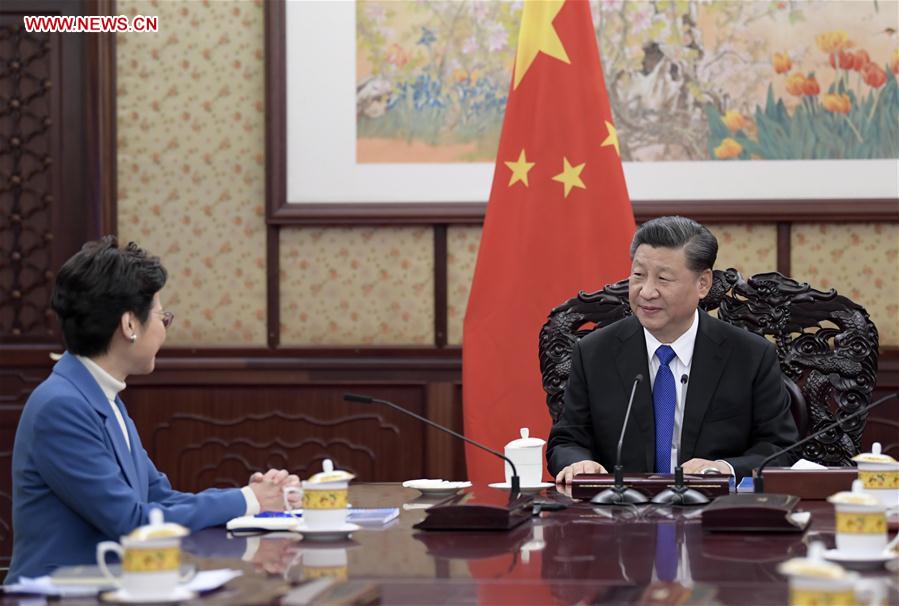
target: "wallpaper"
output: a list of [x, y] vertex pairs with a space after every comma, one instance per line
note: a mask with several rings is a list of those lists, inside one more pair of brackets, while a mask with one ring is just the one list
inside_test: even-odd
[[373, 227], [317, 228], [282, 229], [280, 255], [281, 345], [431, 345], [434, 341], [434, 289], [433, 232], [430, 227], [377, 228]]
[[832, 288], [866, 308], [879, 331], [881, 345], [899, 345], [899, 225], [895, 224], [797, 224], [792, 227], [792, 277], [822, 290]]
[[[721, 269], [735, 267], [746, 275], [776, 269], [776, 227], [772, 225], [721, 224], [708, 226], [719, 240], [719, 252], [716, 267]], [[462, 325], [475, 266], [481, 227], [466, 227], [448, 228], [448, 343], [457, 345], [462, 343]]]
[[133, 240], [161, 257], [170, 274], [162, 296], [163, 306], [177, 314], [166, 345], [225, 345], [258, 346], [266, 343], [265, 231], [264, 216], [264, 27], [262, 4], [250, 2], [139, 1], [121, 0], [116, 4], [121, 13], [159, 16], [160, 33], [120, 34], [117, 38], [118, 231], [121, 241]]

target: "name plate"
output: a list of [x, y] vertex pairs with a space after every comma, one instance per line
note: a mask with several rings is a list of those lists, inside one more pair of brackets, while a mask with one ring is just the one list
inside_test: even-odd
[[[625, 485], [642, 493], [649, 499], [668, 488], [674, 488], [674, 474], [667, 474], [625, 473], [624, 480]], [[575, 499], [589, 500], [598, 493], [614, 485], [614, 474], [579, 474], [573, 479], [571, 496]], [[698, 491], [710, 499], [729, 494], [729, 476], [723, 475], [700, 475], [684, 474], [684, 483], [687, 487]]]

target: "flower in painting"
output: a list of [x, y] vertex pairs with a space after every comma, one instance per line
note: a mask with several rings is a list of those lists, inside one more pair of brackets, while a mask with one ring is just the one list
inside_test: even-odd
[[852, 69], [856, 71], [861, 71], [870, 61], [870, 57], [866, 51], [860, 49], [855, 53], [853, 61]]
[[803, 96], [803, 87], [805, 80], [805, 76], [799, 72], [795, 72], [788, 77], [786, 81], [786, 89], [789, 94], [796, 96]]
[[792, 66], [792, 62], [788, 54], [777, 52], [772, 56], [772, 62], [774, 69], [777, 74], [782, 74], [788, 72]]
[[652, 7], [642, 8], [631, 15], [631, 26], [633, 29], [633, 33], [636, 34], [648, 29], [652, 25], [653, 11]]
[[842, 69], [853, 69], [855, 57], [851, 51], [840, 49], [840, 50], [832, 52], [829, 57], [829, 62], [832, 67]]
[[420, 37], [416, 44], [422, 45], [430, 47], [437, 39], [435, 34], [430, 29], [426, 27], [421, 27], [422, 32]]
[[714, 149], [714, 154], [717, 159], [729, 159], [738, 157], [742, 153], [743, 149], [741, 145], [735, 140], [729, 137], [723, 140], [719, 146]]
[[848, 114], [851, 109], [851, 102], [849, 97], [844, 94], [826, 94], [822, 96], [822, 106], [828, 111], [836, 113]]
[[802, 86], [803, 94], [810, 96], [814, 96], [818, 95], [820, 91], [820, 87], [814, 75], [811, 75], [805, 79]]
[[878, 88], [882, 86], [886, 83], [887, 78], [885, 70], [876, 63], [870, 61], [862, 70], [861, 72], [864, 82], [873, 88]]
[[854, 45], [852, 41], [848, 39], [848, 34], [844, 31], [834, 31], [832, 32], [825, 32], [816, 36], [816, 43], [820, 50], [830, 54], [839, 50], [852, 47]]
[[498, 23], [494, 23], [489, 32], [487, 38], [488, 51], [492, 53], [503, 50], [507, 47], [508, 35], [502, 24]]
[[734, 110], [731, 110], [726, 112], [722, 119], [724, 123], [731, 132], [735, 133], [740, 130], [744, 130], [752, 123], [739, 112]]
[[393, 43], [388, 51], [386, 58], [387, 62], [399, 68], [401, 68], [409, 62], [409, 57], [405, 50], [398, 44]]

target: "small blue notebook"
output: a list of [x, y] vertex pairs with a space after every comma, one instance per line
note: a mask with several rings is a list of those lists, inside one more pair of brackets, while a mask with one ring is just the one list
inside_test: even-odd
[[754, 492], [754, 487], [753, 478], [750, 476], [744, 476], [741, 480], [737, 487], [736, 492], [739, 493], [750, 493]]
[[[254, 516], [243, 516], [230, 520], [226, 525], [227, 529], [233, 531], [291, 531], [296, 529], [297, 519], [302, 517], [302, 509], [293, 510], [293, 514], [286, 512], [263, 512]], [[381, 527], [387, 524], [399, 516], [399, 508], [349, 508], [347, 522], [370, 528]]]

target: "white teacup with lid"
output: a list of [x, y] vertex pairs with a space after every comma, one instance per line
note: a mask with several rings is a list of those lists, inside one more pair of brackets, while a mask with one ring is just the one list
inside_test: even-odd
[[809, 546], [806, 558], [793, 558], [779, 565], [778, 571], [789, 578], [789, 605], [795, 606], [830, 605], [881, 604], [883, 599], [883, 586], [875, 579], [862, 580], [857, 573], [846, 571], [841, 565], [823, 560], [824, 546], [822, 542], [814, 542]]
[[863, 483], [865, 492], [874, 496], [888, 509], [899, 508], [899, 463], [892, 457], [882, 453], [880, 442], [874, 442], [870, 452], [860, 454], [851, 459], [857, 463], [859, 480]]
[[875, 556], [881, 554], [887, 546], [887, 528], [885, 508], [877, 498], [865, 492], [861, 480], [853, 480], [852, 491], [845, 491], [834, 494], [826, 499], [835, 506], [836, 545], [838, 550], [847, 554]]
[[[505, 447], [504, 453], [515, 465], [520, 481], [520, 487], [531, 487], [540, 485], [543, 473], [543, 448], [545, 440], [534, 437], [529, 437], [529, 428], [520, 428], [520, 438], [510, 441]], [[509, 464], [504, 462], [506, 484], [511, 483], [512, 470]]]
[[[167, 599], [173, 596], [180, 582], [188, 580], [194, 573], [182, 576], [180, 568], [181, 560], [181, 538], [189, 533], [188, 529], [178, 524], [164, 522], [162, 510], [154, 508], [149, 513], [149, 524], [137, 528], [127, 535], [122, 537], [120, 543], [112, 541], [104, 541], [97, 544], [96, 557], [99, 568], [105, 577], [126, 593], [125, 597], [136, 600]], [[106, 554], [111, 551], [117, 553], [122, 561], [122, 574], [118, 577], [112, 573], [106, 563]]]
[[303, 505], [303, 520], [302, 524], [311, 529], [339, 529], [345, 525], [348, 511], [348, 484], [355, 476], [347, 471], [335, 470], [332, 459], [325, 459], [322, 464], [323, 471], [315, 474], [307, 480], [302, 482], [302, 489], [293, 486], [284, 488], [284, 503], [287, 511], [293, 511], [287, 497], [291, 493], [297, 493], [302, 495]]

